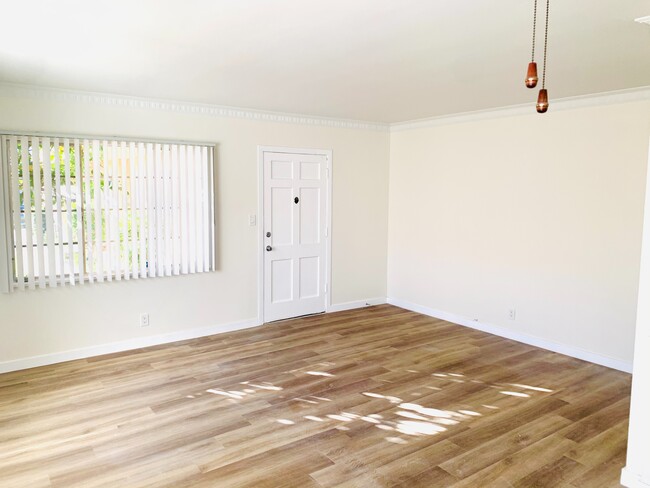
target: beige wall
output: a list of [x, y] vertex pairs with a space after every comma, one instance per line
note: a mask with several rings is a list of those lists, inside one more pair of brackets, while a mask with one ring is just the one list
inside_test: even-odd
[[[257, 317], [257, 227], [248, 227], [248, 214], [257, 214], [257, 145], [333, 149], [332, 303], [336, 304], [386, 295], [386, 254], [389, 136], [387, 132], [267, 122], [156, 110], [146, 110], [79, 102], [0, 97], [0, 130], [16, 130], [82, 134], [111, 135], [162, 139], [214, 141], [217, 145], [218, 206], [218, 271], [214, 273], [69, 288], [39, 290], [0, 296], [0, 362], [160, 334], [250, 319]], [[142, 311], [150, 314], [151, 326], [144, 330], [137, 325]]]
[[[390, 167], [388, 297], [491, 324], [534, 337], [626, 362], [632, 361], [638, 283], [645, 180], [650, 129], [650, 102], [638, 102], [621, 104], [501, 118], [392, 133]], [[507, 319], [507, 310], [516, 306], [516, 321]]]

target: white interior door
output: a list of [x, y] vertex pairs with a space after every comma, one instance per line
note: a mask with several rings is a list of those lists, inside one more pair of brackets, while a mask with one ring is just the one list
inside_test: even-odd
[[324, 155], [263, 152], [264, 200], [263, 232], [264, 260], [263, 278], [264, 288], [264, 322], [326, 311], [326, 257], [328, 157]]

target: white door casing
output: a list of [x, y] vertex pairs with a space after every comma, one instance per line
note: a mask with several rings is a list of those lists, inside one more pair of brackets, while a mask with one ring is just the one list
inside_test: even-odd
[[277, 148], [260, 148], [260, 201], [261, 205], [260, 246], [260, 321], [266, 322], [327, 311], [329, 303], [329, 242], [330, 151]]

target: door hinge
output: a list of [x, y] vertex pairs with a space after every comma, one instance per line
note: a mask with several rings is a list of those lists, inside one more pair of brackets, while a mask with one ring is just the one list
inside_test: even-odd
[[330, 227], [326, 226], [325, 231], [325, 237], [328, 237], [329, 235], [329, 228]]
[[325, 283], [325, 293], [328, 293], [328, 283]]
[[330, 173], [329, 168], [326, 168], [326, 176], [328, 180], [330, 177]]

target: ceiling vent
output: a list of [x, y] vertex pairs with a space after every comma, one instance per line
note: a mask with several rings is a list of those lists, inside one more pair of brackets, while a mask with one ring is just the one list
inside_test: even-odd
[[650, 25], [650, 15], [648, 16], [646, 16], [635, 19], [635, 22], [639, 23], [646, 24]]

